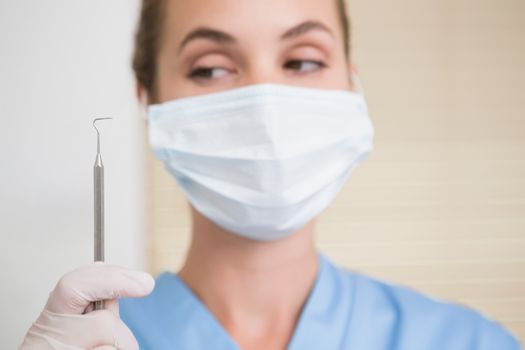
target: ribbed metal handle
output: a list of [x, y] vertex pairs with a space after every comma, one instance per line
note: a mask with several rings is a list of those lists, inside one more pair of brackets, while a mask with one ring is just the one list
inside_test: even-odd
[[[98, 154], [94, 166], [94, 201], [94, 261], [104, 261], [104, 170], [100, 154]], [[94, 303], [94, 310], [99, 310], [104, 308], [104, 304], [103, 301], [98, 301]]]

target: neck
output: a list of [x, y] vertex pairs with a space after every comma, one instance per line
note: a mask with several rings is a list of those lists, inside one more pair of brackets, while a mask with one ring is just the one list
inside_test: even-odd
[[[294, 329], [301, 311], [315, 280], [318, 269], [318, 259], [313, 240], [315, 222], [313, 221], [289, 237], [277, 241], [267, 242], [257, 242], [230, 233], [217, 226], [192, 208], [193, 226], [193, 238], [185, 264], [179, 274], [180, 278], [187, 284], [243, 349], [255, 348], [254, 342], [264, 339], [266, 348], [286, 348]], [[272, 338], [272, 344], [266, 343]]]

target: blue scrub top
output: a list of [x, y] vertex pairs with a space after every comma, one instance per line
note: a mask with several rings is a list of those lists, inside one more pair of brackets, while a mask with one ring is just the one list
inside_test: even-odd
[[[517, 340], [498, 324], [467, 308], [434, 300], [410, 289], [393, 285], [336, 267], [325, 256], [320, 256], [320, 268], [313, 288], [303, 309], [288, 349], [293, 350], [492, 350], [519, 350], [520, 346]], [[138, 340], [141, 350], [241, 350], [216, 319], [190, 289], [176, 274], [165, 272], [158, 276], [154, 292], [143, 299], [120, 299], [120, 315]]]

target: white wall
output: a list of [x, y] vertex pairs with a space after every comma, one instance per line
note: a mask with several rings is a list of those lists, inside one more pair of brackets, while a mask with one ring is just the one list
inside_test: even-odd
[[60, 1], [16, 0], [0, 0], [0, 234], [2, 250], [0, 256], [0, 349], [15, 349], [26, 330], [38, 315], [57, 279], [65, 272], [92, 260], [93, 220], [92, 167], [95, 154], [95, 132], [91, 124], [93, 117], [111, 116], [117, 119], [103, 124], [103, 157], [106, 168], [106, 250], [108, 262], [138, 268], [145, 268], [144, 239], [144, 165], [143, 122], [139, 116], [130, 66], [132, 40], [138, 8], [137, 0], [64, 0]]

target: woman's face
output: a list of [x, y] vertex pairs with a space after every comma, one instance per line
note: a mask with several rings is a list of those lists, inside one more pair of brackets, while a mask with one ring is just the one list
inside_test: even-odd
[[344, 47], [342, 26], [340, 22], [336, 1], [318, 0], [167, 0], [162, 41], [157, 61], [157, 101], [162, 102], [183, 97], [204, 94], [259, 83], [274, 83], [326, 89], [352, 89]]

